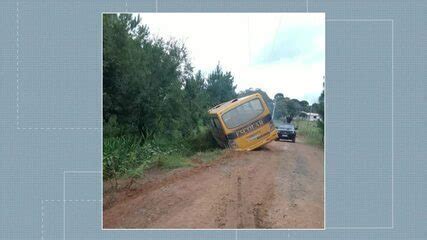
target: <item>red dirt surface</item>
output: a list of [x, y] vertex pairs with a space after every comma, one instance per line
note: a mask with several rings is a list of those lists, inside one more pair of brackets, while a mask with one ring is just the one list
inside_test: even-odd
[[[133, 190], [123, 190], [115, 194], [105, 191], [103, 221], [104, 228], [324, 228], [324, 170], [323, 149], [305, 144], [299, 138], [297, 143], [283, 142], [273, 142], [256, 151], [244, 152], [225, 151], [220, 157], [209, 164], [200, 164], [196, 167], [179, 169], [167, 172], [159, 170], [152, 170], [144, 179], [137, 182]], [[114, 195], [115, 202], [110, 201]]]

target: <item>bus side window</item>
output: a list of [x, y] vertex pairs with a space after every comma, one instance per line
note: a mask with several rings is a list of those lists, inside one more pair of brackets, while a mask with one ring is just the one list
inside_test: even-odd
[[211, 117], [210, 122], [212, 129], [215, 129], [216, 131], [217, 128], [214, 121], [214, 118], [212, 118]]
[[221, 125], [218, 119], [217, 118], [213, 118], [213, 123], [214, 121], [215, 127], [219, 130], [221, 130], [221, 128], [222, 130]]
[[222, 129], [220, 124], [217, 118], [211, 118], [211, 121], [210, 121], [212, 128], [216, 129], [214, 130], [218, 130]]

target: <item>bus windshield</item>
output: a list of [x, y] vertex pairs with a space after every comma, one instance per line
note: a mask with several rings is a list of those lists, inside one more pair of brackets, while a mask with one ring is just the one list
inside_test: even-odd
[[234, 128], [242, 125], [254, 119], [264, 112], [264, 108], [260, 100], [257, 98], [242, 104], [228, 111], [222, 115], [222, 118], [227, 128]]

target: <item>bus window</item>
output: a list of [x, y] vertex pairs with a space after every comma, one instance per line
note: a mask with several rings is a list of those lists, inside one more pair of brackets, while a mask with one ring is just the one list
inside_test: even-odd
[[217, 118], [213, 118], [213, 121], [217, 129], [222, 130], [221, 124], [220, 123], [218, 119]]
[[214, 117], [213, 116], [210, 120], [211, 129], [213, 136], [218, 143], [221, 147], [226, 147], [226, 137], [218, 118]]
[[218, 119], [216, 118], [211, 118], [211, 124], [212, 128], [216, 129], [217, 131], [222, 130], [221, 124], [220, 123]]
[[260, 100], [258, 99], [254, 99], [250, 101], [236, 107], [228, 111], [222, 115], [222, 118], [227, 128], [234, 128], [249, 122], [264, 112], [264, 108]]
[[212, 129], [216, 129], [216, 128], [213, 118], [210, 119], [210, 124]]

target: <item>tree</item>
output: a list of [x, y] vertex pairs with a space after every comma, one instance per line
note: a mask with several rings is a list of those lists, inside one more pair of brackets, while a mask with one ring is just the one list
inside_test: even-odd
[[292, 99], [288, 101], [287, 100], [286, 105], [288, 110], [287, 114], [291, 119], [299, 115], [299, 114], [302, 109], [301, 105], [298, 99]]
[[274, 97], [275, 106], [274, 119], [279, 119], [284, 120], [285, 117], [287, 113], [286, 100], [283, 93], [276, 93]]
[[274, 107], [273, 100], [269, 97], [267, 93], [262, 90], [263, 89], [258, 88], [254, 89], [251, 88], [247, 89], [238, 93], [238, 97], [240, 98], [243, 97], [257, 93], [258, 93], [261, 95], [263, 99], [266, 103], [270, 111], [271, 112], [272, 112]]
[[130, 14], [104, 14], [104, 42], [103, 73], [104, 121], [108, 123], [113, 115], [120, 126], [128, 132], [137, 132], [146, 136], [175, 129], [181, 130], [187, 126], [183, 120], [184, 116], [179, 112], [185, 112], [183, 85], [186, 80], [192, 77], [192, 66], [187, 57], [187, 52], [183, 44], [172, 39], [167, 41], [160, 38], [155, 38], [150, 35], [148, 27], [141, 25], [139, 17], [134, 17]]
[[276, 95], [275, 93], [274, 99], [284, 99], [284, 94], [282, 93], [277, 93]]
[[235, 91], [236, 87], [234, 84], [234, 78], [231, 74], [231, 72], [224, 73], [219, 64], [218, 64], [213, 72], [209, 74], [207, 81], [207, 93], [209, 96], [209, 101], [212, 106], [216, 105], [223, 102], [228, 101], [232, 99], [238, 97]]
[[310, 112], [317, 113], [319, 112], [319, 104], [317, 103], [313, 103], [310, 108]]
[[185, 97], [188, 108], [187, 107], [188, 112], [187, 115], [190, 119], [190, 127], [194, 129], [198, 129], [197, 127], [203, 124], [207, 120], [206, 111], [209, 106], [209, 100], [206, 91], [206, 85], [205, 80], [200, 70], [194, 75], [190, 78], [186, 79], [184, 89], [185, 93]]
[[143, 135], [145, 138], [156, 135], [166, 135], [176, 137], [189, 136], [207, 122], [207, 110], [214, 105], [232, 99], [236, 97], [234, 78], [230, 72], [223, 72], [219, 64], [209, 75], [207, 79], [199, 71], [195, 73], [184, 44], [176, 40], [159, 38], [151, 35], [148, 27], [141, 23], [141, 19], [130, 14], [103, 14], [103, 108], [104, 134], [114, 133], [114, 135], [123, 134]]
[[303, 100], [299, 102], [301, 107], [302, 112], [303, 111], [307, 112], [311, 111], [309, 109], [309, 103], [305, 100]]
[[324, 89], [318, 99], [319, 103], [318, 110], [318, 112], [321, 117], [321, 119], [324, 119]]

